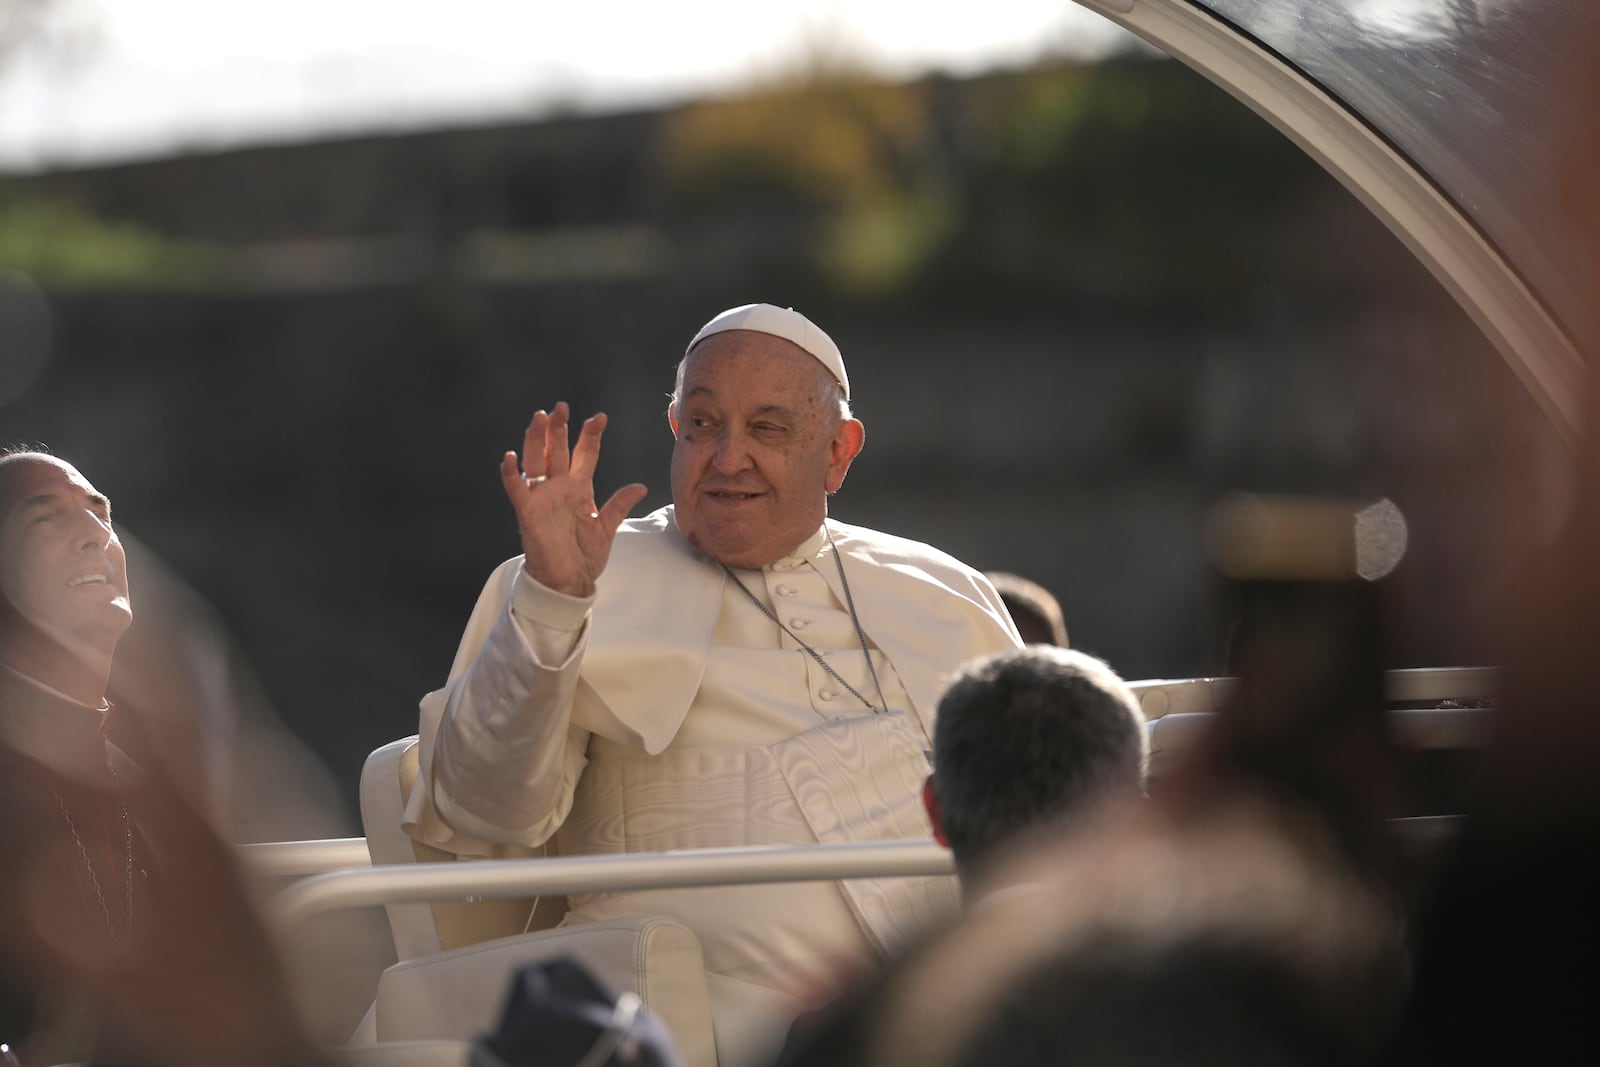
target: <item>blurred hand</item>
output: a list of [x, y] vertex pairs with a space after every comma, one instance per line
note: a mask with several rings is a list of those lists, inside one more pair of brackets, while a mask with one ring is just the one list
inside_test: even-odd
[[646, 486], [636, 483], [619, 488], [601, 508], [596, 508], [592, 478], [607, 417], [601, 412], [584, 421], [576, 446], [569, 451], [569, 407], [561, 401], [549, 413], [537, 410], [525, 432], [521, 460], [515, 452], [506, 452], [500, 467], [503, 486], [517, 518], [527, 574], [545, 586], [570, 596], [592, 596], [599, 575], [604, 571], [618, 526], [647, 493]]

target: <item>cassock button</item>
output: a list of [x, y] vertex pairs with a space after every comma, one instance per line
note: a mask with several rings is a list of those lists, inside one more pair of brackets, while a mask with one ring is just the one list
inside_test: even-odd
[[803, 618], [794, 618], [790, 620], [790, 625], [792, 629], [799, 630], [803, 629], [808, 625], [808, 621]]
[[833, 699], [835, 694], [832, 690], [824, 689], [818, 692], [818, 698], [827, 703]]
[[778, 595], [787, 597], [796, 595], [796, 590], [786, 585], [778, 585], [775, 590]]

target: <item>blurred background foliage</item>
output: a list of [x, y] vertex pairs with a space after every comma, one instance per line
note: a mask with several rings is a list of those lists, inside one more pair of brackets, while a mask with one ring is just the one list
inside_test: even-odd
[[1026, 306], [1064, 294], [1088, 302], [1112, 301], [1168, 314], [1235, 310], [1263, 274], [1272, 213], [1322, 178], [1314, 165], [1282, 138], [1268, 135], [1252, 115], [1175, 63], [1128, 55], [1091, 66], [1063, 65], [959, 84], [939, 76], [907, 84], [884, 84], [863, 73], [840, 69], [741, 98], [692, 104], [667, 117], [663, 149], [674, 205], [695, 226], [772, 228], [779, 231], [756, 267], [765, 278], [832, 290], [837, 295], [967, 307]]
[[46, 289], [128, 289], [203, 288], [216, 285], [228, 275], [230, 260], [227, 249], [173, 239], [137, 223], [102, 219], [80, 206], [42, 194], [0, 199], [0, 265], [22, 272]]
[[[1271, 260], [1272, 216], [1327, 181], [1310, 161], [1248, 112], [1178, 64], [1129, 54], [1092, 65], [1065, 64], [965, 80], [938, 76], [891, 84], [849, 64], [824, 62], [743, 96], [692, 102], [655, 115], [629, 184], [645, 190], [644, 205], [610, 202], [598, 211], [609, 225], [632, 211], [686, 243], [715, 247], [719, 261], [693, 263], [825, 297], [987, 309], [1062, 297], [1170, 314], [1230, 314], [1245, 306]], [[563, 210], [517, 203], [545, 191], [516, 170], [487, 181], [478, 168], [495, 165], [495, 137], [461, 130], [367, 145], [371, 172], [344, 177], [319, 173], [319, 146], [251, 151], [266, 178], [294, 157], [313, 169], [280, 194], [235, 187], [251, 176], [180, 157], [164, 166], [131, 165], [69, 175], [9, 177], [0, 206], [0, 260], [48, 287], [274, 288], [270, 241], [432, 234], [458, 244], [467, 231], [494, 230], [502, 263], [538, 258], [537, 237]], [[614, 232], [563, 233], [561, 259], [615, 259]], [[474, 159], [429, 160], [426, 143], [442, 139]], [[184, 189], [204, 193], [207, 205], [156, 204], [157, 197], [183, 197]], [[217, 218], [236, 199], [261, 202], [267, 210]], [[421, 173], [383, 173], [383, 164], [401, 161]]]

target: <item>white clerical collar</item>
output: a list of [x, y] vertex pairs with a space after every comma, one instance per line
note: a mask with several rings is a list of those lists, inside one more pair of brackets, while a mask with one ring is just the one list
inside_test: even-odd
[[827, 542], [825, 527], [819, 526], [818, 530], [788, 554], [773, 562], [767, 569], [780, 572], [790, 571], [818, 557], [822, 548]]

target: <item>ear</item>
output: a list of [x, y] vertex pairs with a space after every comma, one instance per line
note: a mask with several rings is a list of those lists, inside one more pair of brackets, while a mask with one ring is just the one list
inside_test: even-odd
[[826, 490], [831, 493], [837, 491], [842, 485], [851, 463], [864, 447], [864, 426], [861, 421], [853, 418], [842, 420], [830, 446], [830, 459], [825, 480]]
[[676, 410], [676, 401], [670, 403], [667, 412], [667, 417], [673, 437], [677, 439], [679, 432], [679, 425]]
[[941, 845], [948, 848], [949, 842], [943, 828], [939, 813], [939, 809], [933, 775], [929, 775], [925, 780], [922, 792], [923, 804], [928, 817], [933, 837]]

